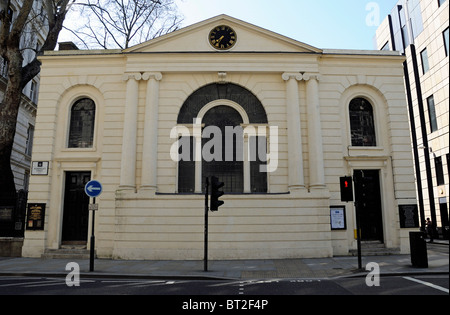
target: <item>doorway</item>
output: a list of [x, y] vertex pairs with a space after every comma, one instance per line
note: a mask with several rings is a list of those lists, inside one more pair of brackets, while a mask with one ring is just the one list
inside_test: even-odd
[[354, 170], [355, 192], [355, 200], [356, 210], [360, 217], [361, 239], [364, 241], [380, 241], [382, 244], [384, 241], [381, 194], [380, 183], [379, 170]]
[[88, 237], [89, 213], [89, 197], [85, 194], [84, 189], [85, 185], [90, 181], [91, 176], [91, 172], [66, 172], [65, 191], [63, 214], [62, 239], [62, 245], [86, 245]]

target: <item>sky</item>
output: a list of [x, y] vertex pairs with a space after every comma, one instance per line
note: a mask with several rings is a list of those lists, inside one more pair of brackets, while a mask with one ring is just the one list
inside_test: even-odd
[[187, 26], [221, 14], [225, 14], [291, 38], [322, 49], [328, 48], [341, 49], [375, 49], [373, 41], [377, 27], [393, 9], [399, 0], [264, 0], [176, 0], [179, 8], [184, 17], [183, 26]]
[[[182, 28], [225, 13], [230, 16], [321, 49], [351, 49], [374, 50], [374, 36], [379, 25], [393, 9], [398, 0], [175, 0], [180, 12], [184, 17]], [[70, 33], [63, 31], [58, 42], [73, 40]], [[70, 27], [69, 22], [64, 25]]]

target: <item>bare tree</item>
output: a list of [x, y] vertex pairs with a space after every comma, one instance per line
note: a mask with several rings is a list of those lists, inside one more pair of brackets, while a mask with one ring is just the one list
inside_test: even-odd
[[74, 14], [70, 18], [78, 21], [79, 27], [74, 27], [73, 34], [79, 39], [75, 42], [84, 46], [88, 49], [98, 48], [107, 49], [117, 48], [122, 49], [126, 49], [132, 46], [174, 31], [178, 29], [183, 19], [178, 12], [175, 0], [84, 0], [78, 2], [71, 14]]
[[[58, 37], [63, 25], [66, 14], [70, 6], [75, 0], [41, 0], [43, 5], [40, 12], [34, 12], [33, 8], [34, 0], [23, 0], [17, 16], [13, 19], [9, 9], [11, 6], [11, 0], [2, 0], [0, 4], [0, 55], [8, 65], [8, 69], [6, 87], [3, 99], [0, 104], [0, 199], [5, 198], [15, 199], [16, 192], [13, 173], [11, 169], [10, 159], [15, 136], [17, 119], [21, 100], [22, 91], [26, 84], [34, 78], [40, 72], [41, 62], [36, 58], [45, 50], [53, 50], [56, 46]], [[27, 23], [34, 23], [37, 16], [41, 16], [43, 22], [48, 30], [44, 43], [37, 52], [36, 48], [24, 47], [23, 36]], [[24, 62], [24, 51], [27, 49], [34, 49], [36, 53], [34, 58], [28, 62]]]

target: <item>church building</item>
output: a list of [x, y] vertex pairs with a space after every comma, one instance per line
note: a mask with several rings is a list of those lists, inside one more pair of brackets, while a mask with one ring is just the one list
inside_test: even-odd
[[[91, 232], [95, 230], [95, 250], [98, 258], [146, 260], [203, 260], [206, 177], [216, 176], [224, 185], [224, 205], [216, 212], [209, 212], [209, 260], [311, 258], [347, 255], [357, 248], [355, 233], [358, 214], [363, 245], [375, 244], [388, 250], [404, 253], [409, 252], [409, 232], [418, 228], [415, 184], [403, 71], [404, 57], [393, 51], [365, 51], [320, 49], [225, 15], [221, 15], [124, 50], [78, 50], [48, 51], [42, 58], [41, 85], [37, 112], [25, 236], [22, 252], [23, 257], [40, 257], [49, 252], [80, 246], [89, 248]], [[98, 206], [92, 228], [93, 201], [85, 194], [85, 184], [94, 179], [102, 183], [102, 194], [94, 201]], [[340, 177], [353, 177], [354, 202], [341, 202]]]

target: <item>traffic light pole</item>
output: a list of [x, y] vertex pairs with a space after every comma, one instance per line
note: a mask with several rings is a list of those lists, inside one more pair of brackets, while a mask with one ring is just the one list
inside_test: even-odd
[[[358, 202], [353, 190], [353, 187], [355, 187], [355, 191], [359, 184], [360, 184], [357, 179], [357, 176], [346, 176], [340, 178], [340, 182], [341, 200], [343, 202], [354, 202], [354, 207], [356, 218], [356, 237], [357, 241], [358, 263], [358, 269], [362, 269], [361, 240], [360, 212], [358, 206]], [[353, 185], [352, 180], [354, 183]]]
[[207, 272], [208, 270], [208, 214], [209, 210], [208, 205], [209, 183], [209, 179], [207, 176], [206, 180], [205, 189], [205, 220], [204, 239], [204, 271]]
[[[356, 216], [356, 226], [357, 232], [356, 230], [357, 238], [357, 242], [358, 262], [358, 269], [362, 271], [362, 261], [361, 242], [361, 233], [360, 214], [360, 210], [358, 206], [358, 202], [356, 197], [355, 199], [354, 203], [354, 207]], [[357, 177], [355, 175], [353, 179], [355, 183], [355, 188], [358, 187]]]
[[357, 202], [354, 202], [356, 214], [357, 238], [357, 242], [358, 260], [358, 269], [362, 270], [362, 262], [361, 243], [361, 235], [360, 218], [360, 214], [359, 214]]

